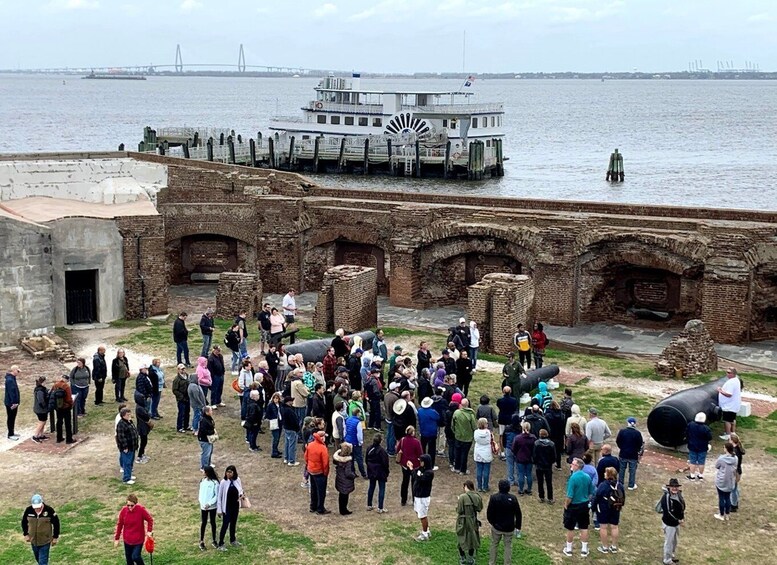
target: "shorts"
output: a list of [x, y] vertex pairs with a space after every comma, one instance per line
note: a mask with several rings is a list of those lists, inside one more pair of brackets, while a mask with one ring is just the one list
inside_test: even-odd
[[431, 497], [426, 497], [424, 498], [414, 498], [414, 509], [419, 519], [427, 518], [428, 514]]
[[499, 424], [499, 435], [502, 436], [504, 435], [504, 432], [506, 428], [506, 425]]
[[44, 422], [48, 420], [48, 414], [36, 414], [39, 422]]
[[736, 421], [736, 417], [737, 413], [735, 412], [727, 411], [723, 411], [722, 414], [722, 421], [725, 422], [732, 423]]
[[689, 451], [689, 455], [688, 460], [690, 465], [701, 465], [701, 466], [705, 465], [707, 453], [706, 451], [703, 452]]
[[563, 517], [563, 526], [566, 530], [573, 531], [577, 527], [581, 530], [588, 530], [590, 523], [590, 515], [588, 505], [588, 503], [582, 503], [580, 504], [571, 504], [568, 508], [564, 510]]
[[613, 510], [608, 509], [608, 511], [603, 513], [601, 512], [597, 513], [597, 518], [598, 522], [602, 525], [609, 525], [618, 526], [621, 512]]
[[262, 343], [270, 343], [270, 338], [271, 334], [270, 330], [268, 330], [260, 329], [261, 338], [260, 338]]

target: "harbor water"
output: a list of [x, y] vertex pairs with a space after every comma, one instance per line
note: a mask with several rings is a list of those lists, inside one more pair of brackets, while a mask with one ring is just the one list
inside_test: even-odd
[[[477, 101], [505, 103], [505, 177], [478, 182], [462, 182], [320, 174], [315, 181], [326, 185], [358, 187], [379, 190], [454, 192], [461, 194], [672, 205], [777, 210], [777, 82], [773, 81], [587, 80], [476, 80], [472, 88]], [[271, 116], [299, 117], [320, 77], [278, 78], [150, 77], [145, 81], [81, 80], [79, 76], [0, 75], [0, 153], [55, 151], [115, 150], [120, 142], [132, 150], [142, 138], [142, 127], [189, 126], [229, 127], [249, 138], [259, 131], [267, 133]], [[389, 90], [449, 90], [461, 87], [460, 80], [362, 79], [362, 88]], [[615, 147], [624, 155], [625, 183], [613, 184], [604, 181], [609, 157]]]

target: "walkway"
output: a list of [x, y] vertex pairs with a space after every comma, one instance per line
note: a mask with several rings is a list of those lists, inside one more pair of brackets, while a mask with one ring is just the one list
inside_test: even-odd
[[[634, 328], [621, 325], [592, 324], [570, 327], [545, 325], [545, 329], [552, 343], [556, 342], [588, 349], [627, 355], [659, 355], [678, 332]], [[390, 305], [388, 297], [382, 296], [378, 298], [378, 325], [424, 328], [444, 331], [457, 324], [459, 318], [466, 315], [465, 309], [454, 306], [421, 310], [402, 308]], [[716, 350], [721, 358], [735, 363], [769, 371], [777, 372], [777, 341], [754, 342], [746, 346], [716, 344]], [[183, 296], [200, 299], [210, 298], [215, 301], [215, 285], [171, 287], [171, 298]], [[306, 292], [296, 296], [297, 305], [301, 312], [300, 317], [304, 320], [311, 320], [317, 298], [317, 292]], [[262, 299], [279, 307], [283, 299], [281, 294], [267, 294]]]

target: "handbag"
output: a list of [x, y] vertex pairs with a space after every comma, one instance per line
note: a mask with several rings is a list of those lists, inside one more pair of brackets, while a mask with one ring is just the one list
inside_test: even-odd
[[251, 507], [251, 503], [249, 498], [245, 494], [241, 497], [240, 502], [240, 508], [246, 509], [250, 509]]
[[148, 426], [149, 430], [153, 430], [155, 425], [155, 421], [153, 419], [149, 419], [149, 421], [145, 423]]
[[279, 422], [278, 418], [274, 418], [269, 420], [269, 428], [272, 432], [279, 429]]
[[235, 378], [232, 382], [231, 386], [233, 390], [239, 394], [243, 394], [243, 390], [240, 386], [237, 378]]
[[401, 450], [402, 445], [402, 441], [401, 439], [398, 446], [398, 450], [395, 456], [395, 461], [397, 464], [401, 464], [402, 452], [402, 448]]
[[495, 456], [499, 454], [499, 447], [497, 446], [493, 436], [493, 434], [491, 434], [491, 438], [490, 443], [492, 454]]
[[206, 436], [208, 441], [208, 443], [212, 444], [216, 442], [219, 438], [219, 437], [218, 433], [214, 432], [214, 434], [208, 435]]

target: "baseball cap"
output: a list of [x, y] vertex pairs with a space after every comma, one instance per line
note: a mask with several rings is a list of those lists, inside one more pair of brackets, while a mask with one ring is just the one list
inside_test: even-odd
[[43, 500], [41, 495], [37, 494], [35, 494], [31, 499], [31, 504], [34, 509], [39, 509], [43, 507]]
[[444, 349], [443, 351], [442, 349], [442, 355], [446, 355], [450, 354], [450, 351], [448, 349]]
[[592, 407], [587, 411], [592, 415], [598, 415], [598, 412], [596, 408]]
[[627, 424], [632, 425], [632, 426], [637, 424], [637, 421], [635, 417], [628, 417], [626, 420]]
[[394, 350], [395, 351], [402, 351], [402, 346], [400, 345], [395, 345]]
[[389, 385], [389, 390], [394, 390], [399, 387], [399, 383], [397, 382], [391, 382]]
[[148, 365], [146, 364], [141, 364], [140, 367], [140, 369], [148, 369]]
[[363, 353], [363, 350], [361, 348], [357, 348], [354, 352], [354, 354], [359, 354]]
[[467, 320], [463, 317], [462, 316], [459, 320], [459, 323], [465, 323], [466, 321]]

